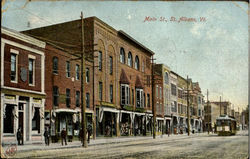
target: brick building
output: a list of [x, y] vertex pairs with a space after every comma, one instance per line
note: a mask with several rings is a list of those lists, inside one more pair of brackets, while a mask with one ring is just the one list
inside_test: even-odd
[[[138, 135], [145, 134], [152, 131], [151, 120], [152, 115], [151, 106], [151, 89], [150, 85], [145, 85], [146, 81], [150, 80], [151, 68], [150, 59], [154, 53], [150, 50], [122, 31], [118, 31], [116, 30], [99, 19], [95, 17], [92, 17], [84, 19], [84, 28], [85, 50], [86, 56], [93, 62], [92, 67], [91, 76], [93, 76], [93, 80], [90, 79], [90, 95], [92, 103], [90, 103], [90, 110], [94, 112], [92, 117], [94, 136], [131, 135]], [[31, 30], [25, 31], [25, 33], [41, 39], [45, 39], [53, 44], [76, 53], [81, 51], [80, 43], [81, 39], [81, 20], [77, 20], [68, 22]]]
[[41, 41], [20, 33], [19, 32], [2, 27], [1, 30], [1, 109], [2, 107], [1, 116], [1, 131], [2, 144], [16, 143], [16, 137], [17, 129], [20, 128], [23, 135], [24, 143], [40, 141], [43, 139], [44, 125], [44, 114], [45, 92], [45, 85], [44, 81], [45, 71], [44, 69], [45, 59], [44, 51], [45, 47], [45, 43]]

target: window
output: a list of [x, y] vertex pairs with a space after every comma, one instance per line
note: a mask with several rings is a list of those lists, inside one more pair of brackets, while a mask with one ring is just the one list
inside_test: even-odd
[[131, 68], [133, 65], [133, 61], [131, 52], [129, 52], [128, 55], [128, 64]]
[[161, 99], [162, 97], [162, 89], [163, 88], [159, 87], [159, 95]]
[[76, 76], [76, 80], [79, 80], [80, 78], [80, 67], [77, 63], [75, 68]]
[[109, 58], [109, 62], [110, 66], [109, 64], [110, 68], [110, 75], [114, 74], [113, 73], [113, 59], [111, 55]]
[[76, 91], [76, 107], [79, 107], [80, 105], [80, 91]]
[[155, 92], [157, 99], [158, 97], [158, 85], [156, 85], [156, 90], [155, 91], [157, 92]]
[[136, 107], [143, 107], [143, 100], [144, 102], [143, 97], [143, 89], [136, 89]]
[[147, 106], [146, 105], [146, 100], [145, 93], [143, 93], [143, 107]]
[[40, 109], [41, 108], [37, 107], [32, 108], [35, 109], [32, 111], [35, 111], [34, 114], [32, 121], [32, 131], [37, 131], [37, 133], [40, 133]]
[[70, 89], [66, 89], [66, 106], [69, 107], [70, 107]]
[[124, 48], [120, 48], [120, 61], [121, 63], [125, 63], [125, 53]]
[[178, 98], [182, 98], [182, 90], [178, 89]]
[[178, 104], [178, 113], [181, 113], [181, 104]]
[[147, 106], [150, 107], [150, 94], [148, 92], [147, 97]]
[[14, 115], [13, 113], [14, 109], [14, 105], [7, 104], [5, 108], [5, 114], [3, 116], [4, 120], [3, 127], [3, 132], [6, 133], [14, 133]]
[[139, 59], [137, 55], [135, 58], [135, 69], [139, 70]]
[[199, 116], [201, 116], [201, 111], [200, 108], [198, 114], [199, 112]]
[[58, 74], [58, 58], [57, 57], [53, 57], [53, 72], [54, 74]]
[[146, 71], [145, 70], [144, 61], [142, 61], [142, 72]]
[[99, 100], [102, 101], [102, 97], [103, 89], [102, 82], [99, 82]]
[[29, 59], [29, 83], [30, 85], [34, 85], [34, 59]]
[[102, 69], [102, 53], [103, 52], [99, 51], [98, 61], [99, 67], [100, 72]]
[[68, 61], [66, 61], [66, 77], [70, 77], [70, 62]]
[[175, 85], [171, 83], [171, 94], [175, 96], [176, 96], [176, 85]]
[[165, 75], [164, 80], [165, 84], [168, 84], [169, 82], [169, 77], [167, 72], [165, 72]]
[[128, 105], [129, 103], [129, 85], [125, 84], [121, 84], [121, 105]]
[[171, 108], [172, 112], [177, 112], [177, 102], [176, 101], [172, 102], [171, 106], [172, 104]]
[[89, 108], [90, 108], [90, 94], [88, 93], [86, 93], [86, 107]]
[[132, 105], [134, 105], [134, 89], [132, 89]]
[[16, 83], [17, 79], [17, 55], [12, 53], [11, 54], [11, 81], [15, 81]]
[[110, 103], [113, 103], [113, 85], [110, 85]]
[[53, 86], [53, 104], [54, 106], [58, 106], [59, 105], [59, 101], [58, 103], [59, 99], [59, 94], [58, 87], [57, 86]]
[[89, 83], [90, 79], [89, 70], [89, 68], [86, 68], [86, 83]]

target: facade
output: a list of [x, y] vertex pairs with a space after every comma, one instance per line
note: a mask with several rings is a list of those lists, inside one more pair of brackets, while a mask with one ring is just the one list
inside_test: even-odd
[[171, 92], [170, 96], [171, 106], [171, 120], [170, 125], [171, 129], [171, 133], [178, 134], [179, 130], [179, 120], [178, 107], [177, 100], [178, 102], [178, 97], [177, 86], [178, 82], [177, 78], [178, 76], [175, 72], [171, 71], [170, 74], [170, 84], [171, 90], [170, 88]]
[[1, 109], [2, 107], [1, 116], [1, 131], [2, 145], [16, 143], [16, 134], [19, 127], [23, 135], [23, 139], [24, 143], [41, 141], [43, 140], [44, 124], [44, 117], [45, 91], [45, 85], [44, 81], [45, 73], [45, 54], [44, 56], [45, 43], [43, 42], [15, 31], [2, 27], [1, 30]]
[[[92, 122], [93, 124], [93, 137], [98, 136], [103, 136], [138, 135], [144, 135], [152, 133], [152, 99], [150, 82], [151, 68], [150, 59], [154, 53], [150, 50], [135, 40], [124, 32], [116, 30], [99, 19], [95, 17], [92, 17], [84, 19], [84, 40], [86, 57], [93, 62], [93, 72], [92, 70], [93, 79], [90, 83], [93, 92], [90, 95], [93, 101], [90, 105], [90, 109], [93, 110]], [[27, 34], [37, 37], [49, 39], [48, 41], [54, 41], [54, 44], [62, 48], [77, 52], [81, 51], [80, 45], [81, 37], [81, 20], [77, 20], [68, 22], [31, 30], [24, 32]]]
[[217, 119], [220, 115], [220, 106], [217, 104], [213, 102], [209, 102], [207, 103], [206, 103], [204, 107], [205, 113], [205, 117], [204, 119], [206, 131], [208, 130], [211, 131], [215, 128], [216, 121], [216, 117]]

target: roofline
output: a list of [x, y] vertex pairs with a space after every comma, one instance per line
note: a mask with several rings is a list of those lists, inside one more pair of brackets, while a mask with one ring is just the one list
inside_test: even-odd
[[156, 54], [145, 46], [143, 45], [139, 42], [133, 38], [125, 32], [121, 30], [120, 31], [119, 29], [118, 34], [120, 34], [124, 36], [130, 40], [134, 43], [141, 47], [141, 48], [145, 50], [152, 55]]

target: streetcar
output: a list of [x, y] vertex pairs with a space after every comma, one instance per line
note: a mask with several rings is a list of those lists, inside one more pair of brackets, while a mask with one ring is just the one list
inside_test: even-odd
[[227, 115], [223, 116], [221, 116], [216, 119], [216, 131], [219, 136], [224, 136], [235, 135], [236, 133], [236, 128], [237, 130], [236, 124], [236, 120], [232, 117], [230, 117]]

